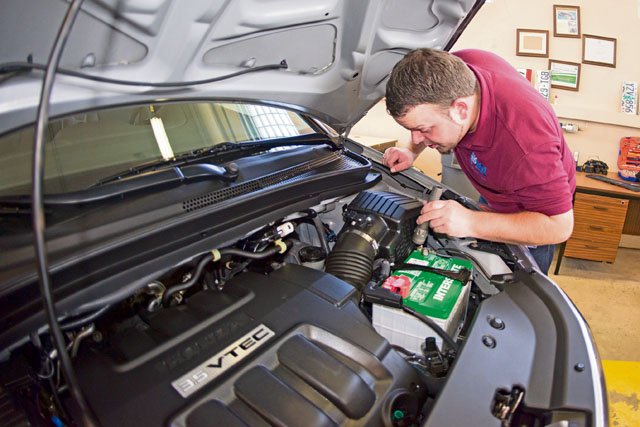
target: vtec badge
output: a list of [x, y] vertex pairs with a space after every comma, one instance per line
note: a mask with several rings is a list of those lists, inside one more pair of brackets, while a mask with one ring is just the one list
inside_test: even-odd
[[172, 382], [172, 385], [184, 399], [210, 382], [246, 357], [266, 342], [276, 334], [262, 323], [250, 332], [230, 345], [220, 352], [207, 360], [197, 367], [178, 379]]

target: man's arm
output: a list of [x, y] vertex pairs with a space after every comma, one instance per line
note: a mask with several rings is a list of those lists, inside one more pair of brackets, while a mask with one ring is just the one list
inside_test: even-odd
[[573, 210], [562, 214], [551, 216], [536, 212], [522, 212], [510, 214], [487, 212], [472, 211], [454, 201], [436, 201], [430, 203], [426, 203], [422, 210], [422, 214], [418, 219], [418, 223], [430, 220], [430, 227], [436, 232], [446, 234], [453, 237], [471, 237], [507, 243], [530, 245], [541, 245], [561, 243], [569, 238], [573, 229]]

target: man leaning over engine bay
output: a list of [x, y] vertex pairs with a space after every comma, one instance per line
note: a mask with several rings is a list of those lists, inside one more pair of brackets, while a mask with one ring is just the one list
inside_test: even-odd
[[393, 69], [386, 88], [387, 110], [396, 121], [411, 132], [411, 144], [407, 147], [392, 147], [385, 151], [383, 160], [393, 173], [410, 167], [421, 152], [427, 147], [435, 149], [442, 154], [453, 152], [462, 170], [481, 196], [481, 202], [486, 205], [484, 211], [473, 211], [452, 200], [425, 202], [417, 223], [428, 221], [433, 231], [455, 237], [470, 237], [528, 246], [541, 271], [547, 274], [556, 244], [568, 240], [573, 228], [572, 200], [575, 189], [575, 163], [553, 110], [546, 100], [505, 60], [489, 52], [470, 49], [452, 53], [431, 49], [418, 49], [408, 53]]

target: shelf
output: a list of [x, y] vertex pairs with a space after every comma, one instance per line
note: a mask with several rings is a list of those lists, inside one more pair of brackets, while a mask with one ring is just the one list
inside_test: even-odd
[[640, 128], [640, 116], [636, 115], [631, 115], [619, 112], [615, 112], [592, 109], [566, 105], [551, 104], [558, 118], [567, 118], [614, 125], [636, 128]]

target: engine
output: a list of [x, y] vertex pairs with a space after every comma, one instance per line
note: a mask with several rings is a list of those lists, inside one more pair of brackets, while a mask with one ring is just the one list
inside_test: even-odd
[[[455, 357], [455, 349], [436, 346], [428, 335], [422, 352], [412, 352], [383, 338], [372, 325], [372, 303], [362, 295], [389, 277], [392, 265], [402, 263], [416, 247], [410, 240], [422, 203], [413, 197], [382, 191], [364, 191], [350, 202], [332, 201], [315, 210], [295, 213], [238, 240], [235, 244], [203, 254], [163, 274], [125, 300], [84, 317], [65, 320], [62, 326], [68, 333], [79, 383], [98, 418], [105, 425], [170, 425], [174, 426], [235, 425], [414, 425], [424, 418]], [[3, 393], [14, 401], [14, 412], [34, 423], [70, 417], [57, 407], [72, 407], [70, 401], [58, 402], [56, 394], [42, 391], [49, 403], [35, 405], [29, 396], [46, 377], [47, 387], [62, 393], [64, 386], [47, 342], [24, 349], [24, 357], [12, 357], [11, 375], [3, 380]], [[394, 293], [388, 291], [389, 301], [398, 301]]]

